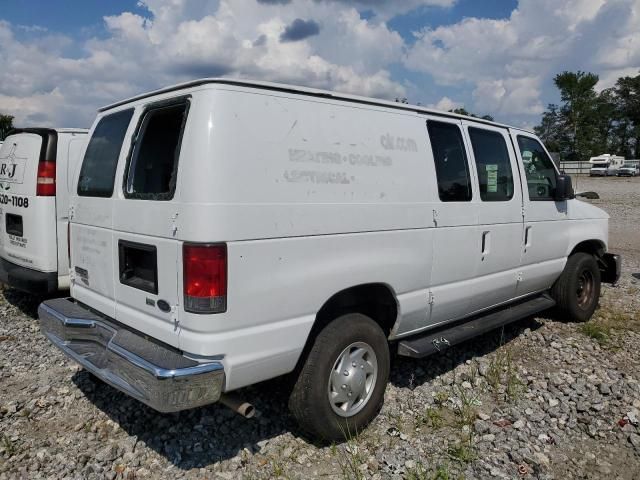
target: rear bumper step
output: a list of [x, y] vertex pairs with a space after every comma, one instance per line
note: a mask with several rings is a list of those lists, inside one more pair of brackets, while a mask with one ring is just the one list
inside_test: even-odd
[[450, 347], [497, 328], [535, 314], [555, 306], [555, 301], [545, 294], [518, 303], [502, 309], [469, 319], [455, 325], [436, 330], [399, 342], [398, 347], [398, 355], [419, 358], [443, 351]]
[[51, 342], [83, 367], [107, 383], [160, 412], [174, 412], [213, 403], [219, 400], [224, 384], [225, 371], [221, 362], [200, 363], [185, 357], [175, 349], [153, 341], [134, 331], [127, 329], [110, 319], [101, 316], [67, 298], [44, 301], [37, 309], [42, 331]]

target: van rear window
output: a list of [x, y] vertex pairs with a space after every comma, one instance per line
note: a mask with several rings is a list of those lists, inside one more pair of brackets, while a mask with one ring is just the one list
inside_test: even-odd
[[78, 195], [93, 197], [111, 197], [113, 193], [114, 182], [118, 159], [127, 129], [133, 114], [133, 109], [128, 109], [103, 117], [96, 127], [87, 147], [79, 177], [78, 186]]
[[145, 113], [139, 125], [135, 144], [132, 151], [126, 176], [125, 197], [130, 198], [162, 200], [168, 200], [172, 198], [175, 191], [178, 160], [183, 129], [189, 104], [185, 98], [177, 103], [165, 104], [150, 107]]
[[427, 126], [433, 152], [440, 200], [444, 202], [451, 202], [470, 201], [472, 197], [472, 190], [468, 162], [461, 132], [457, 125], [449, 123], [433, 121], [428, 121]]

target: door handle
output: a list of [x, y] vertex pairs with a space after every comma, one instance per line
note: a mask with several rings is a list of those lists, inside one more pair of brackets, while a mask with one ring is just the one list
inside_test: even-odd
[[524, 243], [525, 249], [531, 246], [531, 231], [532, 227], [531, 226], [527, 226], [525, 230], [525, 234]]
[[485, 231], [482, 235], [482, 254], [483, 256], [489, 254], [490, 248], [490, 233], [489, 231]]

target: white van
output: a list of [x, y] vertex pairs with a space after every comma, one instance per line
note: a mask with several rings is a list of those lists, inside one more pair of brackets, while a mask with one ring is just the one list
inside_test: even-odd
[[38, 308], [43, 332], [59, 349], [106, 382], [160, 411], [176, 411], [219, 401], [230, 405], [229, 391], [288, 373], [296, 380], [288, 404], [302, 427], [317, 437], [332, 440], [362, 429], [380, 409], [389, 374], [391, 350], [414, 358], [436, 353], [473, 336], [556, 305], [568, 320], [586, 321], [599, 303], [600, 281], [615, 282], [620, 274], [620, 257], [607, 253], [608, 217], [601, 209], [574, 199], [570, 178], [559, 174], [542, 144], [532, 133], [486, 121], [417, 107], [317, 90], [265, 83], [211, 79], [182, 84], [102, 108], [95, 122], [71, 202], [72, 298], [47, 301]]
[[20, 290], [39, 295], [47, 295], [69, 288], [68, 221], [69, 195], [74, 171], [81, 159], [81, 152], [86, 143], [88, 130], [77, 129], [26, 128], [12, 131], [0, 149], [0, 281]]

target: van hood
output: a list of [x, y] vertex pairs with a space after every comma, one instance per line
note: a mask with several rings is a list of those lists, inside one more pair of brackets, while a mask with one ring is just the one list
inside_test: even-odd
[[602, 209], [584, 201], [576, 199], [573, 199], [567, 202], [568, 213], [569, 218], [573, 220], [596, 219], [609, 219], [610, 217], [608, 213]]

